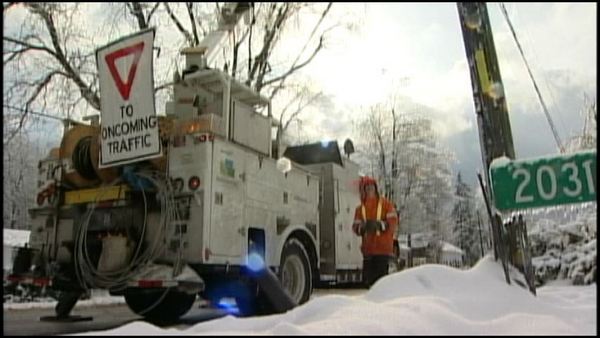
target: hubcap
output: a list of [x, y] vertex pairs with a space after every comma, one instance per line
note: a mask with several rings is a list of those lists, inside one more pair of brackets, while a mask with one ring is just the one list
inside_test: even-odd
[[297, 256], [289, 256], [285, 261], [282, 268], [282, 286], [287, 290], [294, 301], [299, 302], [302, 296], [305, 286], [306, 282], [305, 277], [303, 266], [301, 259]]

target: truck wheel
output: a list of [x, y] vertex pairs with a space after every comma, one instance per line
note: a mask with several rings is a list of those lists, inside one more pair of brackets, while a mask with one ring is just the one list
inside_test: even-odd
[[129, 308], [135, 313], [142, 316], [151, 322], [160, 324], [173, 322], [186, 313], [192, 306], [196, 298], [196, 294], [189, 294], [171, 289], [154, 289], [150, 290], [142, 289], [127, 289], [124, 294], [125, 300]]
[[304, 246], [299, 240], [292, 238], [285, 243], [282, 253], [281, 262], [279, 273], [279, 278], [283, 287], [297, 304], [302, 304], [308, 300], [312, 292], [312, 272], [309, 257]]

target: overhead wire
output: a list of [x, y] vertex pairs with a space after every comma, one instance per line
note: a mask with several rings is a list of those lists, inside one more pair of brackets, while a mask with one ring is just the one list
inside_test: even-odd
[[[557, 113], [555, 115], [558, 119], [563, 131], [567, 131], [568, 129], [565, 124], [558, 104], [554, 92], [556, 91], [552, 88], [556, 88], [551, 84], [546, 73], [541, 71], [541, 76], [547, 89], [548, 94], [549, 92], [551, 102]], [[523, 26], [523, 35], [528, 45], [533, 46], [530, 49], [534, 64], [540, 64], [539, 59], [536, 52], [536, 45], [534, 39], [531, 38], [528, 31], [527, 26]], [[513, 13], [516, 13], [518, 6], [515, 5]]]
[[542, 97], [539, 89], [523, 51], [520, 43], [517, 37], [505, 7], [504, 3], [500, 3], [500, 7], [510, 29], [520, 54], [524, 62], [530, 78], [532, 80], [534, 88], [549, 124], [555, 140], [560, 151], [560, 153], [564, 153], [564, 148], [562, 142], [549, 113], [545, 103]]

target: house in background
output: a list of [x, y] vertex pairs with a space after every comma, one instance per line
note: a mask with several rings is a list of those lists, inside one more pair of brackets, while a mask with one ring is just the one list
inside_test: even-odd
[[410, 239], [408, 234], [402, 234], [398, 236], [399, 255], [398, 262], [399, 270], [409, 267], [413, 267], [429, 263], [436, 263], [436, 256], [434, 248], [429, 244], [433, 242], [433, 233], [414, 233], [410, 235]]
[[442, 241], [441, 250], [441, 256], [439, 259], [439, 264], [442, 264], [450, 266], [459, 268], [463, 266], [463, 261], [464, 251], [461, 249], [447, 242]]
[[[407, 267], [413, 267], [425, 264], [442, 264], [458, 268], [463, 267], [464, 263], [463, 259], [464, 253], [461, 249], [447, 242], [436, 239], [434, 233], [416, 233], [410, 235], [410, 244], [407, 234], [399, 235], [398, 240], [398, 250], [399, 254], [397, 258], [397, 269], [401, 270]], [[412, 264], [410, 264], [409, 253], [412, 257]]]

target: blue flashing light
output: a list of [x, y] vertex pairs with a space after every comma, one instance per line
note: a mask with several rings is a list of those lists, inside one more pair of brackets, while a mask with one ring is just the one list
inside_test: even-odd
[[254, 272], [258, 272], [264, 269], [265, 267], [265, 263], [261, 255], [253, 252], [248, 255], [247, 260], [247, 266], [250, 270]]
[[232, 298], [223, 298], [218, 302], [217, 307], [225, 311], [229, 314], [239, 314], [239, 310], [236, 301]]
[[330, 142], [329, 140], [322, 140], [321, 142], [321, 146], [324, 148], [328, 147], [328, 146]]

